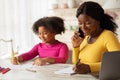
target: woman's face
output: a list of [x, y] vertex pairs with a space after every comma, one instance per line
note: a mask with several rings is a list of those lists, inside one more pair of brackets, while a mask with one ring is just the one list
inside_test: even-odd
[[50, 31], [43, 26], [40, 26], [38, 29], [38, 34], [39, 38], [43, 41], [41, 42], [48, 43], [52, 43], [55, 39], [55, 34], [50, 32]]
[[100, 22], [94, 19], [89, 16], [82, 14], [81, 13], [78, 17], [78, 20], [79, 26], [83, 32], [85, 36], [90, 35], [92, 35], [96, 33], [96, 30], [97, 32], [100, 27], [99, 25], [100, 23]]

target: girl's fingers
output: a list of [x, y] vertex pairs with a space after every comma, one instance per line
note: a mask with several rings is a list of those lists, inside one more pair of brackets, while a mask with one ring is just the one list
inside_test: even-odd
[[15, 65], [19, 64], [17, 62], [17, 58], [15, 57], [11, 59], [11, 63]]

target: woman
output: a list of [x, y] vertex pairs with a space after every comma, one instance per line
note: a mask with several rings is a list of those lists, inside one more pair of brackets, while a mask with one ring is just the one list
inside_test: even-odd
[[74, 64], [76, 63], [79, 58], [81, 62], [72, 69], [77, 73], [84, 74], [92, 72], [99, 72], [100, 70], [102, 54], [105, 52], [113, 51], [117, 51], [120, 50], [120, 44], [116, 36], [116, 32], [115, 32], [117, 27], [118, 27], [113, 20], [114, 19], [110, 16], [106, 14], [105, 14], [103, 9], [98, 3], [90, 1], [86, 2], [82, 3], [77, 10], [77, 12], [76, 16], [78, 20], [79, 26], [79, 27], [83, 32], [85, 37], [83, 38], [79, 37], [80, 33], [79, 32], [75, 32], [71, 40], [72, 40], [73, 50], [72, 59], [72, 63]]

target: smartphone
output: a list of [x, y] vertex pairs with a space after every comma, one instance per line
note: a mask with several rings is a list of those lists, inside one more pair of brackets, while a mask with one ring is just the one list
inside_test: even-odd
[[83, 31], [79, 28], [78, 32], [81, 34], [79, 35], [82, 39], [83, 38], [85, 37]]

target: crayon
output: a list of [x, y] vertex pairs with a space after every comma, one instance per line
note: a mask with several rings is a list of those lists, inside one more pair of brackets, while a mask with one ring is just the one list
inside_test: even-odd
[[[80, 62], [80, 59], [78, 59], [75, 65], [77, 66]], [[72, 73], [69, 75], [74, 75], [78, 73], [76, 73]]]
[[0, 68], [0, 74], [4, 69], [6, 68]]
[[[12, 61], [14, 59], [15, 55], [14, 51], [12, 49], [11, 57]], [[17, 58], [17, 63], [20, 64], [20, 63]]]
[[76, 63], [76, 65], [78, 65], [80, 61], [80, 59], [78, 59]]
[[36, 70], [26, 69], [27, 71], [34, 72], [38, 72]]
[[4, 74], [12, 69], [8, 68], [7, 68], [5, 69], [0, 73]]

